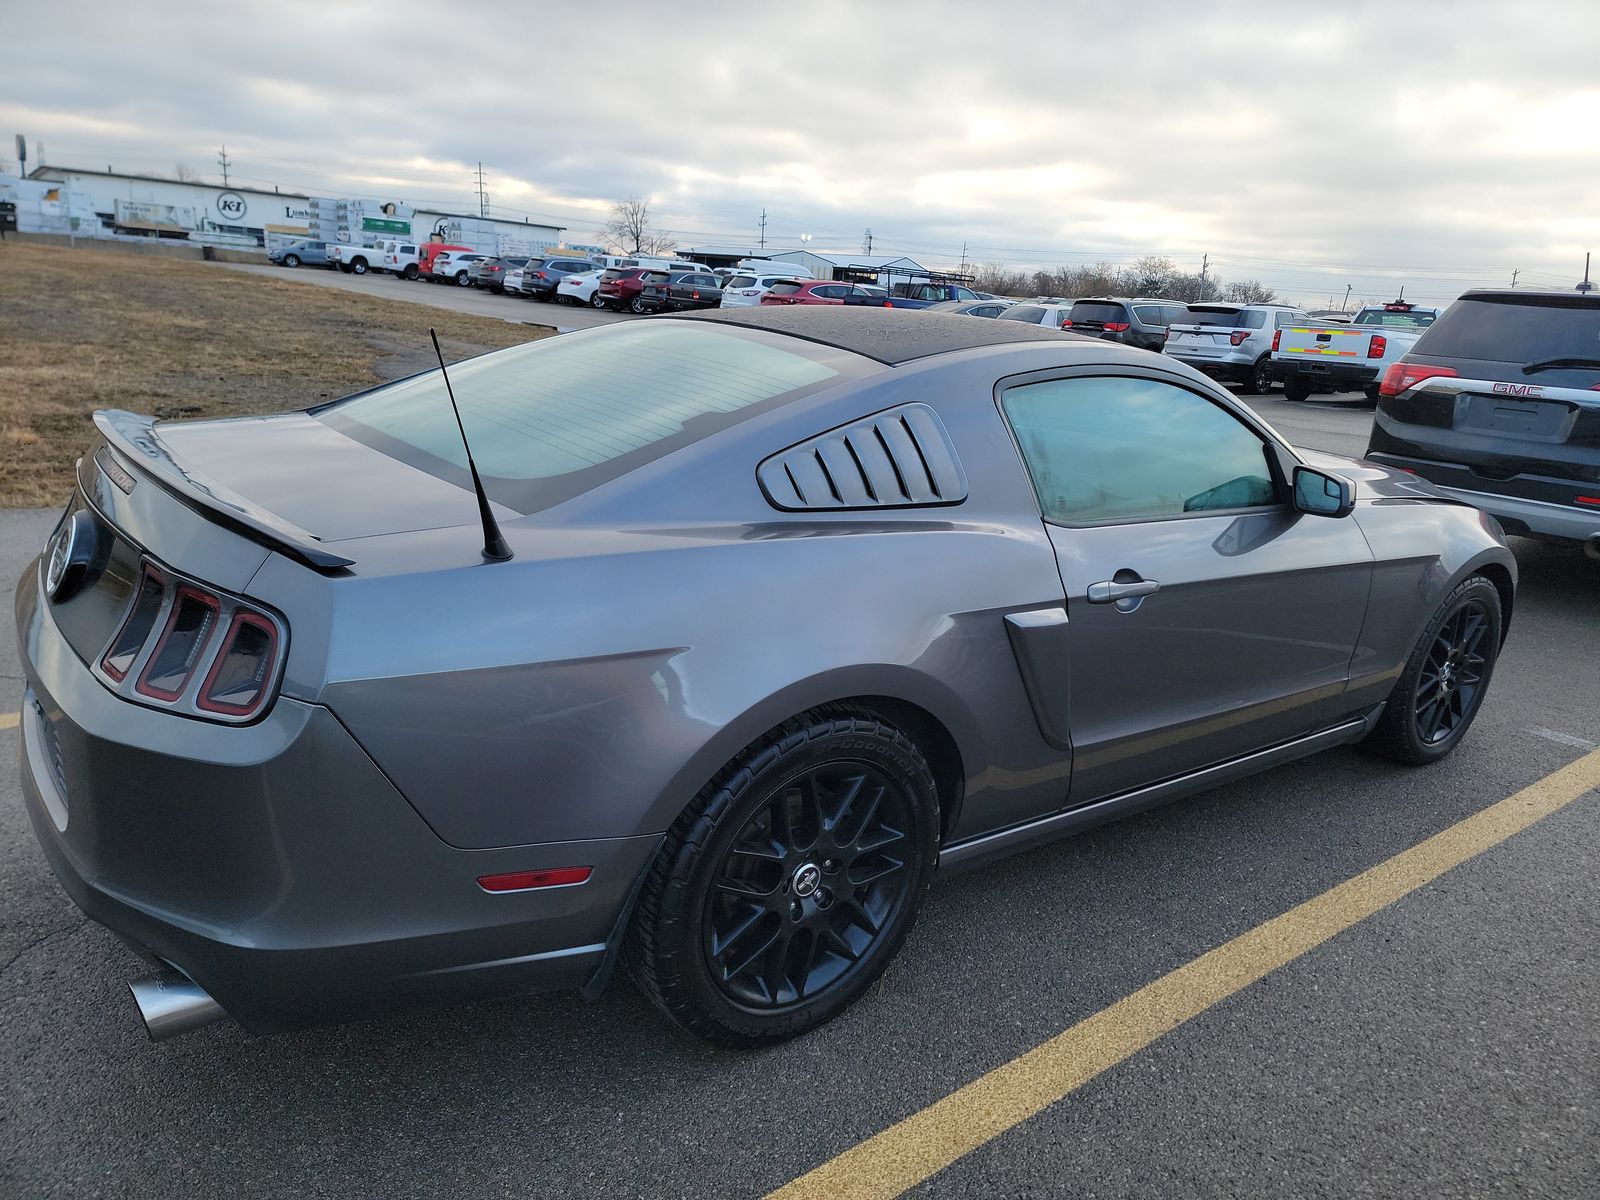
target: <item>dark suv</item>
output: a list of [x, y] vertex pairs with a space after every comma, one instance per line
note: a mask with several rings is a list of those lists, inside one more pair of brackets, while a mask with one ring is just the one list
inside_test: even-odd
[[1188, 310], [1184, 303], [1147, 298], [1088, 298], [1074, 302], [1062, 327], [1071, 332], [1159, 352], [1163, 350], [1169, 324], [1185, 316]]
[[529, 259], [525, 267], [522, 289], [523, 294], [544, 301], [558, 299], [557, 290], [561, 280], [570, 274], [586, 272], [595, 269], [595, 264], [587, 259], [567, 256], [548, 256]]
[[1366, 457], [1416, 474], [1497, 518], [1508, 533], [1579, 541], [1592, 557], [1600, 558], [1600, 296], [1519, 289], [1468, 291], [1430, 326], [1410, 352], [1388, 369], [1383, 381]]

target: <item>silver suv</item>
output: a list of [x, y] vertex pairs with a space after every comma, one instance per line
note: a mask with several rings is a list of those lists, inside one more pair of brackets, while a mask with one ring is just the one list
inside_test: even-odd
[[1274, 338], [1279, 328], [1307, 319], [1307, 313], [1289, 305], [1206, 302], [1187, 305], [1187, 311], [1168, 326], [1164, 352], [1222, 382], [1242, 383], [1242, 391], [1250, 396], [1270, 392], [1273, 381], [1271, 358]]

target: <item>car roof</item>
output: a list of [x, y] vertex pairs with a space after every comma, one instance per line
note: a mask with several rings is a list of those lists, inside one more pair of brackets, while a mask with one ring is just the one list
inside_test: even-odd
[[1059, 331], [1018, 321], [1004, 322], [973, 320], [961, 316], [916, 310], [835, 306], [782, 306], [754, 308], [715, 309], [666, 319], [707, 321], [762, 329], [828, 345], [893, 366], [929, 356], [1008, 343], [1046, 341], [1059, 345], [1068, 340]]
[[1467, 290], [1460, 295], [1459, 299], [1506, 300], [1515, 300], [1522, 303], [1536, 303], [1540, 301], [1560, 301], [1566, 304], [1590, 305], [1600, 305], [1600, 292], [1581, 293], [1575, 289], [1505, 288], [1481, 288]]

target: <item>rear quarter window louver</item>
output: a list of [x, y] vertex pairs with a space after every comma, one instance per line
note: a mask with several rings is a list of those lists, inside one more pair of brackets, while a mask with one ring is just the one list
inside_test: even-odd
[[929, 406], [913, 402], [831, 430], [764, 459], [757, 469], [757, 479], [770, 504], [787, 511], [922, 507], [955, 504], [967, 498], [967, 480], [942, 422]]

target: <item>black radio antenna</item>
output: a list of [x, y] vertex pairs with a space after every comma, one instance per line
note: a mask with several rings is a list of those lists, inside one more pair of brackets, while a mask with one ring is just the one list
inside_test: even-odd
[[478, 505], [484, 536], [484, 545], [481, 552], [485, 559], [496, 562], [510, 560], [513, 555], [500, 530], [491, 510], [488, 498], [480, 478], [448, 376], [436, 332], [430, 327], [430, 334], [455, 418], [461, 436]]

